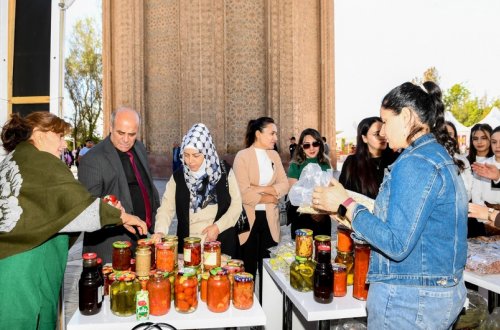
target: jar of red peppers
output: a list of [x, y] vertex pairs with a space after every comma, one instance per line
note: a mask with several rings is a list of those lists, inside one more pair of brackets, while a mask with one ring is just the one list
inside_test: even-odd
[[188, 237], [184, 239], [184, 249], [183, 251], [184, 265], [189, 267], [198, 266], [201, 264], [201, 239], [197, 237]]
[[346, 295], [347, 293], [347, 274], [346, 267], [344, 264], [338, 263], [334, 263], [332, 264], [333, 270], [333, 293], [334, 297], [342, 297]]
[[243, 272], [245, 270], [240, 267], [234, 264], [232, 264], [228, 262], [225, 266], [222, 267], [226, 272], [230, 281], [231, 286], [230, 295], [230, 299], [232, 299], [233, 291], [234, 279], [234, 275], [237, 273]]
[[176, 277], [175, 282], [174, 303], [176, 311], [182, 313], [189, 313], [193, 312], [197, 309], [198, 303], [198, 282], [195, 269], [185, 268], [183, 270], [179, 271]]
[[367, 244], [356, 240], [354, 250], [354, 268], [353, 291], [353, 297], [360, 300], [366, 300], [367, 298], [369, 285], [366, 283], [366, 279], [369, 265], [370, 253], [370, 246]]
[[208, 281], [207, 300], [207, 306], [210, 311], [218, 313], [228, 310], [230, 302], [230, 284], [229, 279], [225, 271], [222, 268], [218, 267], [214, 268], [210, 271], [210, 277]]
[[338, 251], [347, 252], [352, 252], [353, 250], [353, 241], [351, 237], [351, 235], [352, 231], [348, 228], [340, 224], [337, 228], [337, 249]]
[[131, 265], [131, 258], [132, 254], [131, 249], [131, 243], [128, 241], [117, 241], [113, 243], [112, 264], [114, 271], [126, 271], [130, 269]]
[[206, 271], [201, 274], [200, 294], [200, 299], [204, 302], [206, 303], [207, 301], [208, 279], [209, 281], [210, 273], [207, 271]]
[[204, 244], [203, 259], [203, 264], [204, 270], [206, 270], [210, 271], [210, 270], [221, 266], [221, 243], [218, 241], [213, 241], [209, 242], [205, 242]]
[[163, 239], [164, 242], [169, 242], [173, 244], [174, 246], [174, 256], [175, 266], [177, 269], [178, 263], [178, 237], [175, 235], [166, 235]]
[[153, 315], [158, 316], [166, 314], [169, 312], [171, 304], [171, 292], [170, 282], [168, 278], [168, 273], [157, 271], [154, 275], [150, 277], [147, 286], [147, 290], [149, 294], [150, 314]]
[[242, 272], [235, 274], [234, 278], [233, 293], [233, 306], [238, 309], [242, 309], [243, 310], [251, 308], [253, 304], [253, 296], [254, 286], [253, 275], [249, 273]]
[[318, 247], [321, 246], [327, 246], [331, 248], [331, 237], [327, 235], [316, 235], [314, 238], [314, 259], [317, 263], [318, 259]]
[[159, 270], [169, 272], [173, 272], [175, 268], [175, 246], [170, 242], [161, 242], [156, 244], [156, 268]]
[[150, 268], [151, 270], [156, 268], [155, 259], [156, 254], [155, 247], [155, 243], [152, 239], [148, 238], [144, 238], [146, 239], [139, 239], [137, 243], [138, 243], [138, 246], [147, 246], [150, 248], [151, 252], [151, 257]]
[[311, 258], [313, 253], [313, 231], [309, 229], [298, 229], [295, 231], [296, 237], [295, 235], [296, 251], [296, 256], [308, 258]]

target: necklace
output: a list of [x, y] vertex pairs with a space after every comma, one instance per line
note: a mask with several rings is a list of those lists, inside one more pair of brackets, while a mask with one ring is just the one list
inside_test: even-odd
[[382, 162], [382, 158], [380, 157], [378, 158], [372, 158], [373, 161], [375, 165], [377, 170], [380, 170], [381, 162]]

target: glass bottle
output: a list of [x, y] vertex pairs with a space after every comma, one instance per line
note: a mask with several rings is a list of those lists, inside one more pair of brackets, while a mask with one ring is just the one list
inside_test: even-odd
[[158, 316], [167, 314], [169, 312], [171, 305], [171, 293], [170, 282], [168, 278], [168, 274], [161, 271], [157, 271], [154, 275], [150, 277], [147, 286], [147, 291], [149, 292], [150, 314], [153, 315]]
[[164, 271], [169, 273], [174, 271], [175, 267], [175, 247], [173, 243], [169, 242], [161, 242], [156, 244], [156, 266], [158, 270]]
[[218, 241], [212, 241], [210, 242], [205, 242], [203, 252], [203, 267], [205, 271], [213, 269], [221, 266], [221, 243]]
[[82, 315], [95, 315], [101, 310], [103, 293], [102, 286], [102, 279], [99, 274], [97, 266], [97, 257], [96, 253], [85, 253], [83, 256], [83, 268], [79, 282], [79, 309]]
[[314, 259], [317, 263], [318, 251], [318, 247], [322, 245], [325, 245], [330, 247], [331, 250], [331, 237], [327, 235], [316, 235], [314, 238]]
[[210, 271], [210, 276], [208, 281], [207, 294], [207, 306], [210, 311], [217, 313], [223, 312], [228, 310], [230, 302], [230, 282], [226, 272], [222, 268], [218, 267], [214, 268]]
[[135, 266], [136, 264], [136, 276], [149, 276], [149, 273], [151, 269], [151, 250], [150, 246], [144, 245], [138, 245], [136, 251], [135, 257], [136, 261]]
[[304, 257], [296, 256], [295, 259], [290, 266], [290, 283], [291, 287], [302, 292], [313, 291], [313, 276], [315, 267], [315, 263], [311, 260]]
[[143, 239], [139, 239], [137, 242], [138, 246], [145, 246], [149, 247], [151, 251], [151, 255], [150, 260], [151, 258], [150, 264], [150, 268], [151, 270], [156, 269], [156, 253], [155, 242], [150, 238], [145, 238]]
[[313, 231], [309, 229], [298, 229], [295, 231], [296, 237], [295, 235], [296, 251], [296, 256], [308, 258], [311, 258], [313, 253], [313, 236], [312, 238]]
[[185, 268], [183, 270], [179, 271], [177, 275], [175, 280], [174, 299], [174, 303], [176, 311], [182, 313], [189, 313], [193, 312], [197, 309], [198, 303], [198, 282], [195, 269]]
[[185, 237], [184, 240], [184, 249], [183, 251], [184, 265], [189, 267], [198, 266], [201, 264], [201, 239], [197, 237]]
[[334, 276], [333, 274], [333, 293], [334, 297], [342, 297], [346, 295], [347, 293], [347, 277], [346, 266], [343, 264], [339, 263], [336, 263], [332, 264]]
[[353, 250], [353, 241], [351, 237], [351, 235], [352, 231], [348, 228], [340, 224], [337, 228], [337, 249], [338, 251], [347, 252], [352, 252]]
[[233, 306], [238, 309], [242, 309], [243, 310], [251, 308], [253, 304], [253, 296], [254, 286], [253, 275], [249, 273], [241, 272], [234, 275], [233, 298]]
[[321, 303], [328, 303], [332, 301], [333, 297], [333, 270], [331, 262], [331, 247], [324, 245], [318, 247], [318, 259], [315, 270], [314, 275], [314, 301]]
[[351, 285], [353, 284], [354, 260], [354, 252], [347, 252], [337, 251], [337, 254], [335, 259], [335, 263], [341, 263], [345, 265], [346, 266], [347, 278], [347, 285]]
[[132, 253], [130, 248], [132, 244], [128, 241], [117, 241], [113, 243], [112, 261], [113, 269], [116, 273], [116, 271], [128, 271], [131, 267], [131, 259]]
[[122, 272], [120, 273], [114, 273], [110, 275], [110, 279], [113, 280], [110, 290], [110, 304], [112, 313], [118, 316], [130, 316], [136, 314], [136, 293], [141, 290], [140, 284], [136, 278], [134, 273], [130, 272]]
[[354, 269], [353, 292], [353, 297], [360, 300], [366, 300], [367, 298], [369, 285], [366, 283], [366, 279], [369, 265], [370, 253], [370, 246], [364, 243], [356, 241], [355, 243], [354, 252], [355, 256], [354, 261]]

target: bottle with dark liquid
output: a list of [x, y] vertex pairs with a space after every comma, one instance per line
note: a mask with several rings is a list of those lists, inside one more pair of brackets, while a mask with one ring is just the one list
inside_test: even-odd
[[83, 256], [83, 270], [79, 282], [79, 309], [82, 315], [92, 315], [96, 314], [100, 311], [102, 304], [102, 279], [99, 274], [98, 270], [97, 257], [96, 253], [85, 253]]
[[330, 303], [333, 298], [333, 270], [331, 262], [331, 249], [328, 245], [323, 245], [318, 247], [318, 257], [316, 266], [314, 274], [314, 284], [313, 288], [314, 292], [314, 301], [321, 303]]

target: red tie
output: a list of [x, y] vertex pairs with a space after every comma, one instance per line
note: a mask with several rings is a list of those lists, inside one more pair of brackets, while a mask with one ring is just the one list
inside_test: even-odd
[[127, 151], [136, 179], [140, 188], [141, 192], [144, 202], [146, 213], [146, 223], [148, 228], [152, 227], [151, 226], [151, 208], [148, 191], [147, 190], [143, 182], [139, 171], [134, 160], [134, 157], [131, 151]]

